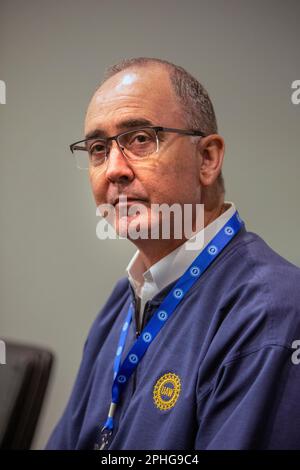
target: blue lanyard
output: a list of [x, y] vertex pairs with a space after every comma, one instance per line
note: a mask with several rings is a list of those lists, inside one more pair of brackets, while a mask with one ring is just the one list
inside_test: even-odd
[[179, 279], [173, 288], [168, 294], [154, 313], [148, 323], [144, 328], [140, 335], [131, 348], [122, 364], [120, 365], [121, 357], [125, 344], [133, 312], [133, 306], [132, 301], [130, 304], [124, 325], [123, 325], [119, 341], [113, 368], [114, 374], [112, 389], [112, 398], [107, 419], [101, 431], [108, 430], [112, 432], [114, 425], [114, 415], [117, 405], [120, 400], [121, 393], [127, 384], [130, 377], [143, 357], [152, 342], [174, 312], [176, 308], [189, 290], [241, 228], [244, 223], [240, 218], [237, 210], [230, 219], [219, 231], [204, 250], [197, 257]]

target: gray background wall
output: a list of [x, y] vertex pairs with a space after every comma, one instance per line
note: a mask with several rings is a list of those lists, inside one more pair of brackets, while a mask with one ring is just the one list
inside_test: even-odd
[[124, 270], [135, 249], [125, 240], [99, 242], [96, 236], [97, 217], [86, 173], [76, 170], [67, 145], [82, 136], [85, 108], [106, 67], [122, 58], [144, 55], [164, 58], [183, 66], [205, 84], [213, 100], [219, 123], [219, 129], [227, 144], [224, 168], [227, 200], [234, 201], [246, 223], [248, 229], [259, 233], [279, 254], [300, 266], [299, 240], [300, 236], [299, 205], [299, 139], [300, 105], [291, 104], [291, 82], [300, 78], [299, 56], [300, 32], [300, 4], [298, 0], [248, 0], [122, 1], [86, 0], [34, 1], [0, 0], [0, 79], [7, 83], [7, 103], [0, 106], [0, 207], [1, 234], [0, 253], [1, 297], [0, 314], [1, 322], [0, 335], [51, 347], [58, 358], [33, 447], [42, 448], [67, 401], [79, 365], [83, 344], [91, 324], [117, 279], [124, 274]]

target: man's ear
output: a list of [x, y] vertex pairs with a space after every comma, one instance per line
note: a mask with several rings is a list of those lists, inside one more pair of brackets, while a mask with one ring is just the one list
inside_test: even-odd
[[212, 134], [207, 136], [200, 139], [197, 146], [197, 149], [200, 161], [199, 178], [201, 185], [206, 186], [212, 186], [215, 181], [220, 173], [222, 168], [223, 161], [225, 150], [225, 143], [223, 138], [218, 134]]

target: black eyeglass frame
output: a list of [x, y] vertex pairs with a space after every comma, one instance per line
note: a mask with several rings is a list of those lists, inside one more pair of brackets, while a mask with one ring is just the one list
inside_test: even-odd
[[195, 136], [199, 136], [203, 137], [208, 136], [200, 130], [196, 130], [171, 128], [160, 126], [138, 126], [140, 127], [130, 129], [122, 132], [118, 134], [107, 138], [95, 137], [91, 137], [75, 142], [69, 146], [73, 155], [74, 150], [79, 150], [88, 151], [88, 149], [83, 147], [76, 149], [75, 147], [79, 144], [92, 140], [99, 140], [105, 143], [106, 150], [108, 142], [115, 140], [120, 149], [124, 153], [118, 140], [120, 137], [129, 133], [134, 132], [145, 129], [153, 129], [156, 134], [156, 139], [158, 139], [157, 132], [172, 132], [177, 133], [183, 135]]

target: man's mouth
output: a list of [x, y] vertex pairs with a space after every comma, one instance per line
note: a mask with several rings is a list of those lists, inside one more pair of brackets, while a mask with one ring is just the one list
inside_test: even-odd
[[148, 201], [144, 199], [134, 198], [127, 197], [129, 198], [124, 197], [120, 197], [119, 199], [118, 197], [114, 203], [114, 207], [121, 206], [128, 206], [139, 203], [140, 204], [146, 203]]

